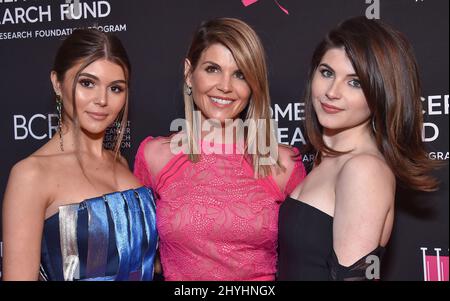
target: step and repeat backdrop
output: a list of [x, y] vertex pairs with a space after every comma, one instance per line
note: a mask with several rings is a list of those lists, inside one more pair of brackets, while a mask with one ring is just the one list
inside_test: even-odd
[[[96, 27], [106, 32], [113, 32], [119, 36], [127, 48], [133, 68], [128, 129], [122, 144], [123, 153], [132, 165], [139, 142], [148, 135], [156, 136], [169, 134], [171, 120], [183, 117], [182, 85], [184, 56], [195, 28], [204, 20], [216, 17], [236, 17], [248, 22], [259, 34], [267, 50], [273, 117], [279, 122], [278, 134], [279, 142], [300, 147], [307, 142], [301, 126], [304, 119], [304, 105], [302, 97], [310, 58], [315, 47], [329, 29], [346, 18], [359, 15], [386, 21], [405, 33], [414, 46], [419, 63], [424, 88], [422, 97], [424, 120], [423, 138], [428, 148], [430, 158], [444, 160], [445, 166], [434, 174], [441, 180], [440, 190], [433, 193], [398, 192], [395, 227], [381, 271], [383, 280], [449, 280], [449, 173], [448, 168], [449, 146], [449, 2], [445, 0], [199, 0], [118, 0], [98, 1], [76, 0], [0, 0], [0, 206], [10, 169], [17, 162], [36, 150], [55, 134], [57, 119], [56, 107], [49, 76], [55, 53], [59, 43], [77, 27]], [[312, 159], [306, 155], [302, 158], [306, 164]], [[115, 136], [107, 134], [105, 144]], [[2, 238], [0, 233], [0, 256]]]

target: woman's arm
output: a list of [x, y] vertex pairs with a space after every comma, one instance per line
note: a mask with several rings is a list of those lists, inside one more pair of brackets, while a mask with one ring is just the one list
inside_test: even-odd
[[388, 214], [393, 207], [395, 195], [395, 179], [392, 173], [383, 160], [371, 155], [360, 155], [350, 159], [345, 163], [337, 177], [335, 192], [335, 208], [333, 226], [333, 246], [340, 265], [348, 267], [377, 248], [380, 244], [383, 232], [387, 223]]
[[44, 195], [45, 187], [43, 183], [45, 180], [37, 162], [33, 158], [29, 158], [16, 164], [11, 171], [8, 182], [3, 202], [2, 218], [3, 224], [3, 280], [37, 280], [39, 275], [41, 241], [46, 207], [46, 199]]

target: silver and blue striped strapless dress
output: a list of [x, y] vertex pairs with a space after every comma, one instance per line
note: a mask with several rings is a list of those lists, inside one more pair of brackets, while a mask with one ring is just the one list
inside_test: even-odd
[[94, 198], [85, 200], [78, 204], [60, 206], [59, 212], [45, 220], [41, 248], [41, 260], [40, 275], [43, 280], [67, 281], [76, 280], [88, 281], [131, 280], [144, 280], [149, 281], [153, 279], [153, 269], [158, 239], [155, 216], [155, 201], [152, 191], [145, 187], [119, 192], [115, 192]]

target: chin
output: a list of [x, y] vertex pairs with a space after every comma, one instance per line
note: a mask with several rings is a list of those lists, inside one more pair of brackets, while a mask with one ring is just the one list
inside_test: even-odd
[[228, 116], [230, 115], [224, 114], [222, 113], [224, 112], [207, 112], [207, 114], [205, 114], [205, 116], [207, 119], [218, 120], [222, 122], [223, 122], [227, 119], [231, 119], [233, 118]]
[[319, 118], [318, 120], [320, 125], [324, 128], [332, 130], [335, 130], [341, 128], [341, 126], [335, 122], [328, 120], [322, 120]]
[[103, 136], [105, 134], [106, 128], [90, 128], [82, 127], [81, 130], [86, 134], [90, 136]]

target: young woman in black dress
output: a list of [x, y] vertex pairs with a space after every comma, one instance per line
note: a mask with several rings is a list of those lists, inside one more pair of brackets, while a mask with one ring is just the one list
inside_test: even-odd
[[382, 22], [361, 17], [357, 17], [345, 21], [329, 33], [316, 49], [313, 56], [306, 93], [306, 125], [310, 143], [317, 153], [312, 171], [281, 205], [279, 219], [279, 280], [363, 280], [379, 278], [379, 265], [385, 247], [389, 240], [394, 220], [394, 202], [397, 183], [419, 191], [431, 191], [436, 189], [437, 181], [428, 174], [436, 165], [429, 160], [422, 141], [422, 111], [417, 64], [411, 46], [402, 34]]

